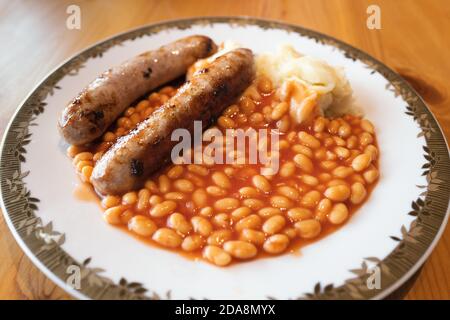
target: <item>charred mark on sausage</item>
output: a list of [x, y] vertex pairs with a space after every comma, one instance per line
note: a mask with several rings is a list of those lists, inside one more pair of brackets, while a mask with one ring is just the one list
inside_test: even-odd
[[144, 166], [142, 161], [136, 159], [132, 159], [130, 165], [130, 171], [132, 176], [140, 176], [143, 174], [144, 170]]
[[152, 68], [150, 67], [148, 68], [147, 69], [147, 70], [143, 72], [143, 77], [148, 79], [152, 73]]
[[226, 95], [228, 91], [227, 85], [225, 83], [221, 83], [218, 87], [218, 89], [213, 91], [213, 95], [216, 97], [222, 95]]
[[99, 110], [101, 111], [94, 111], [94, 116], [95, 120], [103, 119], [104, 118], [104, 114], [103, 111]]

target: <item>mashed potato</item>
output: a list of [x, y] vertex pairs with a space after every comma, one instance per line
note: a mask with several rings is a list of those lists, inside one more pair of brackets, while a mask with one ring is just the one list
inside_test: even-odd
[[263, 75], [269, 77], [276, 87], [280, 87], [280, 93], [281, 97], [290, 103], [290, 114], [297, 123], [301, 123], [310, 117], [317, 114], [339, 115], [346, 114], [355, 114], [359, 113], [352, 103], [352, 90], [348, 81], [345, 77], [342, 69], [331, 66], [324, 61], [313, 57], [302, 55], [289, 45], [284, 45], [278, 49], [276, 53], [264, 53], [257, 56], [256, 59], [257, 71], [259, 75]]

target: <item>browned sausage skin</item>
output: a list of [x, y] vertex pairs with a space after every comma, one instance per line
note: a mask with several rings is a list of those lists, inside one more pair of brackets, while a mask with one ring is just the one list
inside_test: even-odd
[[189, 36], [161, 47], [156, 50], [143, 53], [107, 71], [92, 82], [64, 109], [59, 120], [59, 129], [64, 138], [68, 143], [78, 145], [87, 143], [101, 136], [118, 116], [137, 99], [158, 86], [175, 79], [185, 74], [189, 66], [199, 59], [204, 58], [214, 53], [217, 48], [213, 41], [209, 38], [204, 36]]
[[178, 128], [185, 128], [192, 132], [194, 120], [201, 120], [204, 129], [208, 125], [249, 86], [254, 77], [255, 71], [252, 51], [245, 49], [236, 49], [217, 58], [205, 69], [198, 72], [184, 85], [179, 89], [178, 93], [157, 110], [147, 119], [138, 125], [136, 129], [119, 139], [105, 154], [97, 163], [91, 177], [91, 181], [98, 193], [105, 194], [119, 194], [140, 187], [147, 177], [163, 165], [166, 160], [170, 158], [171, 149], [177, 142], [171, 141], [171, 133]]

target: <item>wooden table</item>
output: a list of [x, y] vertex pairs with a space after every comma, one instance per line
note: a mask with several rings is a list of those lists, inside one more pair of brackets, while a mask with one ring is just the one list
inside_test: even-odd
[[[347, 0], [299, 1], [251, 1], [219, 1], [191, 1], [187, 0], [173, 1], [103, 1], [99, 0], [81, 1], [59, 1], [55, 0], [39, 1], [14, 1], [0, 0], [0, 41], [3, 50], [0, 59], [1, 70], [0, 102], [0, 130], [2, 134], [9, 119], [21, 101], [46, 74], [71, 55], [95, 42], [128, 29], [163, 20], [208, 15], [245, 15], [282, 20], [326, 33], [364, 50], [399, 72], [413, 85], [424, 98], [438, 119], [448, 140], [450, 141], [450, 89], [448, 85], [450, 44], [447, 32], [450, 28], [450, 7], [447, 0], [351, 1]], [[57, 287], [40, 272], [21, 251], [6, 226], [2, 215], [0, 222], [0, 299], [66, 299], [70, 298], [63, 290]], [[448, 228], [407, 295], [405, 299], [450, 299], [450, 228]], [[67, 6], [75, 3], [81, 7], [81, 30], [70, 30], [66, 28]], [[381, 30], [369, 30], [366, 25], [367, 14], [366, 9], [371, 4], [378, 4], [381, 10]]]

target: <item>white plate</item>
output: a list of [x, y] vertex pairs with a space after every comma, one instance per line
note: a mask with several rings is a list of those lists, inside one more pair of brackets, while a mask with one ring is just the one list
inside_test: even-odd
[[[266, 299], [309, 298], [381, 298], [390, 293], [414, 273], [430, 254], [445, 226], [449, 199], [449, 161], [446, 143], [435, 119], [419, 97], [397, 74], [366, 54], [335, 39], [298, 27], [275, 22], [243, 18], [197, 18], [160, 23], [124, 33], [95, 45], [70, 59], [51, 74], [36, 88], [19, 108], [11, 122], [3, 142], [1, 164], [1, 187], [3, 211], [14, 236], [28, 255], [53, 281], [78, 298]], [[333, 65], [343, 66], [353, 89], [357, 102], [376, 127], [380, 152], [380, 180], [369, 199], [347, 223], [338, 231], [302, 249], [300, 255], [288, 254], [272, 259], [261, 259], [220, 269], [202, 261], [192, 261], [172, 252], [150, 247], [123, 232], [104, 223], [96, 202], [79, 200], [73, 195], [79, 181], [65, 152], [66, 146], [56, 130], [57, 116], [68, 101], [101, 72], [131, 57], [179, 38], [193, 34], [204, 34], [219, 42], [230, 39], [246, 45], [255, 52], [272, 51], [280, 44], [289, 43], [303, 53], [324, 59]], [[367, 286], [367, 278], [373, 284], [373, 274], [381, 276], [381, 288]], [[79, 270], [81, 274], [80, 288], [74, 288], [69, 284], [77, 284], [72, 277]]]

